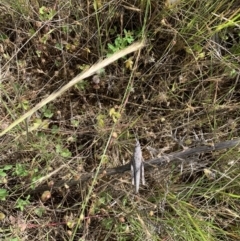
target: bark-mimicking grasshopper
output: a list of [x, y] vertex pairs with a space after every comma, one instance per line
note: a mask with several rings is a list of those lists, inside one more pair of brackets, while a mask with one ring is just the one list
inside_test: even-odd
[[142, 153], [140, 144], [138, 140], [136, 138], [136, 143], [135, 147], [131, 164], [132, 179], [132, 183], [135, 187], [135, 193], [137, 194], [139, 190], [140, 182], [141, 179], [142, 184], [145, 185], [144, 168]]

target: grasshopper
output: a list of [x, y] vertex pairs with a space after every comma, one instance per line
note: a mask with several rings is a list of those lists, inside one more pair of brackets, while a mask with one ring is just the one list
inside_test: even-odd
[[132, 179], [132, 183], [135, 187], [135, 193], [137, 194], [139, 190], [140, 182], [141, 179], [142, 184], [145, 185], [144, 169], [144, 165], [143, 160], [144, 162], [142, 155], [141, 147], [139, 142], [137, 138], [136, 141], [136, 143], [132, 159], [131, 164]]

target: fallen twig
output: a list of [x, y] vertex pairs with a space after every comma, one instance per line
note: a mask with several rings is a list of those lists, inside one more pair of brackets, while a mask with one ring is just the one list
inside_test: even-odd
[[[151, 159], [144, 162], [144, 169], [147, 170], [166, 164], [172, 161], [183, 160], [181, 161], [187, 160], [187, 158], [193, 155], [198, 154], [209, 153], [209, 152], [232, 148], [240, 146], [240, 138], [236, 139], [217, 143], [211, 146], [200, 146], [177, 152], [165, 155], [159, 158]], [[78, 180], [72, 180], [66, 181], [62, 180], [57, 182], [52, 185], [50, 189], [55, 189], [60, 188], [66, 185], [69, 187], [74, 186], [81, 183], [81, 184], [95, 176], [95, 171], [90, 173], [83, 173]], [[118, 174], [126, 172], [131, 170], [131, 163], [129, 163], [124, 165], [99, 171], [99, 175], [109, 176]], [[35, 189], [28, 191], [28, 194], [33, 194], [40, 193], [46, 190], [49, 190], [50, 188], [48, 185], [44, 185], [35, 188]]]

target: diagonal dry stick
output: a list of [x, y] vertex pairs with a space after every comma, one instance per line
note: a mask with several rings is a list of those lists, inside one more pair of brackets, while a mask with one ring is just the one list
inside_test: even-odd
[[[240, 138], [232, 140], [231, 140], [215, 144], [212, 146], [200, 146], [192, 148], [186, 150], [165, 155], [159, 158], [152, 159], [144, 162], [144, 166], [145, 170], [148, 170], [152, 168], [158, 167], [167, 163], [172, 162], [170, 161], [182, 160], [186, 159], [191, 156], [197, 154], [209, 153], [209, 152], [232, 148], [239, 146], [240, 146]], [[81, 184], [95, 176], [95, 172], [90, 172], [92, 173], [85, 173], [81, 174], [80, 178], [77, 180], [64, 181], [64, 180], [56, 182], [56, 183], [50, 188], [55, 189], [62, 187], [66, 185], [70, 187], [81, 183]], [[112, 168], [109, 168], [105, 170], [100, 170], [99, 174], [108, 176], [123, 173], [131, 170], [131, 163], [129, 163], [124, 165]], [[28, 194], [33, 194], [40, 193], [46, 190], [50, 189], [48, 185], [45, 185], [37, 187], [33, 190], [27, 191]]]
[[83, 72], [74, 78], [68, 83], [59, 90], [53, 93], [43, 100], [30, 110], [24, 114], [18, 119], [8, 126], [5, 130], [0, 133], [0, 137], [7, 133], [8, 132], [20, 123], [24, 121], [25, 119], [29, 117], [38, 110], [44, 106], [48, 103], [54, 100], [65, 92], [73, 86], [79, 82], [91, 76], [99, 70], [109, 65], [115, 61], [125, 56], [130, 53], [134, 52], [144, 47], [145, 46], [145, 42], [143, 41], [141, 42], [137, 42], [131, 45], [124, 49], [119, 51], [107, 58], [92, 66], [87, 70]]

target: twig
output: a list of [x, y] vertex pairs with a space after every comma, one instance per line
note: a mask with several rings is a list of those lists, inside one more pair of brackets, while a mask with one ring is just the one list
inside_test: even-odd
[[[166, 164], [172, 161], [181, 160], [187, 160], [187, 158], [193, 155], [198, 154], [209, 153], [209, 152], [232, 148], [240, 146], [240, 138], [231, 140], [215, 144], [212, 146], [200, 146], [177, 152], [162, 156], [163, 157], [148, 160], [144, 162], [144, 169], [146, 170]], [[94, 177], [95, 173], [91, 172], [92, 173], [87, 173], [81, 174], [80, 178], [77, 180], [64, 181], [64, 180], [59, 181], [53, 184], [52, 189], [62, 188], [65, 185], [69, 186], [69, 187], [84, 183]], [[109, 176], [118, 174], [126, 172], [131, 170], [131, 163], [129, 163], [124, 165], [112, 168], [109, 168], [105, 170], [101, 170], [99, 173], [100, 175]], [[48, 190], [51, 188], [47, 185], [37, 187], [33, 190], [27, 191], [28, 194], [33, 194], [40, 193], [46, 190]]]

